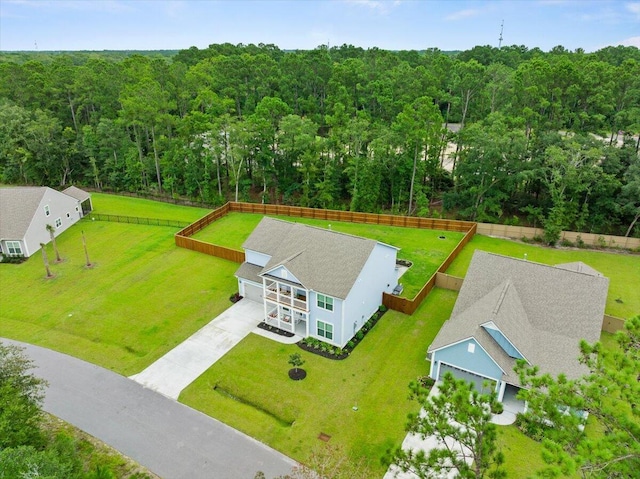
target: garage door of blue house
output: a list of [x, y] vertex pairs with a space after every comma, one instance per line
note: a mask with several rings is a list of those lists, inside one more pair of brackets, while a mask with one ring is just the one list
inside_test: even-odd
[[[450, 372], [458, 379], [462, 379], [473, 384], [474, 388], [479, 391], [485, 393], [489, 393], [495, 389], [496, 385], [496, 381], [493, 379], [469, 372], [441, 362], [439, 364], [439, 373], [438, 380], [442, 381], [446, 372]], [[485, 387], [484, 383], [488, 383]]]

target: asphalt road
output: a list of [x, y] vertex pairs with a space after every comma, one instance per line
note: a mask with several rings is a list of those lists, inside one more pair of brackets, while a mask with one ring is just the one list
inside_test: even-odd
[[289, 473], [295, 463], [290, 458], [222, 423], [113, 372], [67, 355], [36, 346], [2, 339], [2, 341], [21, 345], [38, 367], [33, 373], [49, 382], [43, 409], [108, 444], [165, 479], [253, 479], [257, 471], [263, 471], [268, 478]]

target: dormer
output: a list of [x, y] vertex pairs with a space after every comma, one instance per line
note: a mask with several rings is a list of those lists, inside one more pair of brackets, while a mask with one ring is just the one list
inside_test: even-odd
[[497, 327], [493, 321], [489, 321], [481, 325], [484, 330], [489, 334], [504, 351], [509, 356], [516, 359], [526, 359], [507, 337], [503, 334], [501, 330]]

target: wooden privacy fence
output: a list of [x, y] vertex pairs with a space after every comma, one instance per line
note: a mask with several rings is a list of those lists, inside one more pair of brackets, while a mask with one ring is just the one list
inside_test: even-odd
[[174, 238], [177, 246], [240, 263], [244, 262], [245, 258], [244, 252], [190, 238], [197, 232], [231, 212], [252, 213], [276, 216], [287, 216], [335, 221], [439, 230], [465, 232], [464, 237], [413, 299], [409, 299], [389, 294], [383, 292], [383, 304], [388, 308], [412, 315], [436, 284], [437, 273], [445, 271], [476, 232], [477, 223], [453, 220], [411, 217], [332, 210], [327, 210], [293, 206], [229, 202], [179, 231]]
[[476, 224], [472, 223], [469, 229], [453, 251], [449, 254], [445, 260], [413, 299], [409, 299], [392, 295], [387, 293], [383, 293], [383, 304], [390, 309], [396, 310], [410, 315], [414, 313], [426, 297], [436, 285], [437, 273], [444, 273], [446, 270], [466, 245], [473, 237], [476, 232]]
[[179, 231], [176, 235], [177, 238], [179, 236], [184, 237], [190, 237], [204, 228], [215, 221], [225, 216], [229, 211], [229, 203], [228, 203], [212, 211], [203, 217]]
[[[617, 247], [629, 249], [633, 249], [640, 248], [640, 238], [596, 234], [592, 233], [584, 233], [569, 231], [562, 231], [560, 241], [564, 240], [576, 244], [582, 241], [586, 246], [607, 247]], [[496, 236], [519, 239], [524, 238], [532, 239], [535, 237], [541, 237], [544, 233], [544, 229], [519, 226], [513, 226], [497, 224], [478, 223], [478, 228], [477, 233], [483, 235]]]
[[154, 218], [137, 217], [118, 215], [114, 215], [95, 213], [92, 212], [87, 216], [94, 220], [123, 223], [148, 225], [157, 226], [164, 226], [177, 227], [182, 228], [189, 224], [181, 221], [164, 219]]
[[382, 225], [415, 228], [431, 229], [462, 232], [467, 232], [475, 223], [464, 221], [416, 217], [400, 216], [381, 214], [319, 209], [284, 205], [258, 204], [252, 203], [228, 202], [231, 212], [253, 213], [276, 216], [288, 216], [333, 221]]
[[243, 251], [236, 250], [229, 248], [209, 243], [183, 236], [176, 235], [175, 240], [177, 246], [196, 251], [213, 256], [219, 257], [231, 261], [238, 263], [243, 263], [245, 260], [245, 255]]

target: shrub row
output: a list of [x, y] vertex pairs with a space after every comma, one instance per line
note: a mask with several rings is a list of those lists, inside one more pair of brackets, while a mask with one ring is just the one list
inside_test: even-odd
[[377, 311], [370, 317], [356, 334], [347, 344], [344, 348], [337, 347], [315, 338], [308, 337], [298, 342], [298, 346], [306, 351], [332, 359], [345, 359], [363, 339], [366, 335], [377, 323], [387, 310], [387, 306], [380, 305]]

